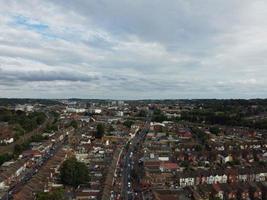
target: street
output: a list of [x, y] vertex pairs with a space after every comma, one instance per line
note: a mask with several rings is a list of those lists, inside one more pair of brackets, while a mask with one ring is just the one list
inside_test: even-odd
[[140, 131], [130, 140], [126, 146], [126, 153], [124, 159], [123, 171], [122, 178], [123, 182], [122, 187], [122, 196], [124, 200], [130, 200], [134, 199], [134, 195], [135, 195], [132, 187], [131, 174], [131, 172], [133, 168], [133, 156], [134, 152], [139, 145], [139, 144], [145, 137], [149, 129], [149, 123], [148, 120], [145, 124], [144, 128]]

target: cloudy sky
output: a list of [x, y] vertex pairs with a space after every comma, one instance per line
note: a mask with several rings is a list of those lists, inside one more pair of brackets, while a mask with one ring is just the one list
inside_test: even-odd
[[151, 98], [263, 98], [267, 96], [267, 0], [122, 0], [16, 0], [0, 0], [0, 97], [66, 98], [73, 97], [86, 98], [142, 99]]

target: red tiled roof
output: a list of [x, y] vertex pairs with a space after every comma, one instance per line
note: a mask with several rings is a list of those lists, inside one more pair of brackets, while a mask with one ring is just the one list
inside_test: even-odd
[[161, 163], [160, 166], [161, 167], [171, 170], [175, 170], [179, 168], [178, 167], [177, 163], [165, 162], [163, 163]]

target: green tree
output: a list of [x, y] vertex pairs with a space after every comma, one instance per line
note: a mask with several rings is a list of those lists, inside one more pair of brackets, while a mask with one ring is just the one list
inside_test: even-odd
[[134, 123], [134, 122], [130, 120], [127, 120], [123, 122], [123, 125], [129, 128], [131, 128], [131, 127]]
[[74, 120], [73, 119], [70, 123], [70, 127], [71, 126], [76, 129], [78, 128], [78, 122]]
[[57, 124], [47, 124], [45, 131], [46, 132], [50, 133], [53, 132], [58, 131], [58, 127]]
[[46, 139], [48, 139], [40, 134], [36, 134], [32, 136], [31, 137], [30, 142], [41, 142]]
[[0, 157], [0, 166], [5, 162], [6, 162], [12, 159], [14, 157], [10, 154], [6, 154], [8, 153], [4, 154], [1, 154]]
[[193, 127], [192, 130], [192, 131], [194, 135], [199, 141], [199, 143], [200, 141], [202, 145], [206, 145], [208, 140], [209, 139], [207, 134], [202, 130], [197, 127]]
[[111, 125], [108, 127], [108, 131], [109, 133], [115, 131], [114, 127]]
[[105, 133], [105, 128], [103, 124], [99, 123], [99, 125], [98, 123], [96, 129], [96, 133], [95, 137], [100, 139], [101, 138], [102, 138]]
[[44, 113], [39, 113], [41, 112], [37, 113], [36, 114], [36, 121], [38, 125], [40, 125], [44, 123], [46, 119], [46, 117]]
[[219, 127], [210, 127], [209, 130], [212, 134], [217, 135], [221, 132], [220, 131]]
[[25, 130], [20, 126], [22, 125], [16, 124], [14, 128], [13, 129], [15, 132], [16, 133], [19, 135], [23, 135], [25, 132]]
[[203, 150], [203, 146], [199, 144], [197, 146], [196, 144], [195, 151], [199, 152]]
[[89, 172], [87, 166], [83, 163], [77, 161], [75, 157], [73, 157], [64, 161], [60, 169], [60, 177], [63, 184], [69, 185], [75, 187], [79, 186], [78, 185], [87, 183], [89, 180]]
[[14, 155], [17, 156], [21, 154], [23, 150], [23, 149], [22, 145], [16, 144], [14, 147]]
[[13, 153], [14, 157], [17, 157], [18, 156], [24, 151], [30, 147], [30, 140], [25, 141], [24, 143], [20, 144], [16, 144], [14, 147], [14, 151]]
[[137, 117], [146, 117], [147, 116], [147, 112], [146, 111], [142, 109], [142, 111], [141, 109], [137, 115]]
[[157, 109], [156, 109], [153, 114], [152, 119], [152, 121], [157, 122], [162, 122], [168, 119], [167, 118], [164, 114], [164, 113], [161, 112], [161, 110]]

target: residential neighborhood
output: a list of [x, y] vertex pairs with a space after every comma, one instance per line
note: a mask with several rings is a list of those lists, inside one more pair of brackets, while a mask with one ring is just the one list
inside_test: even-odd
[[[49, 195], [59, 195], [58, 199], [80, 200], [87, 199], [115, 200], [126, 199], [146, 200], [163, 199], [248, 199], [266, 199], [267, 191], [267, 130], [263, 128], [253, 128], [246, 125], [234, 125], [215, 123], [210, 123], [188, 120], [188, 116], [191, 112], [204, 109], [199, 104], [193, 101], [148, 102], [138, 101], [107, 101], [63, 100], [55, 101], [50, 102], [33, 104], [30, 109], [16, 110], [17, 106], [7, 105], [1, 107], [1, 133], [2, 141], [12, 141], [2, 143], [1, 147], [0, 188], [1, 199], [29, 200], [34, 199], [50, 199]], [[40, 124], [27, 131], [27, 126], [21, 124], [16, 115], [25, 117], [24, 121], [37, 119], [30, 116], [43, 116]], [[18, 135], [18, 126], [24, 130]], [[75, 175], [67, 175], [71, 169]], [[85, 174], [76, 177], [76, 172]], [[77, 167], [70, 168], [74, 163]], [[75, 170], [80, 166], [80, 171]]]

